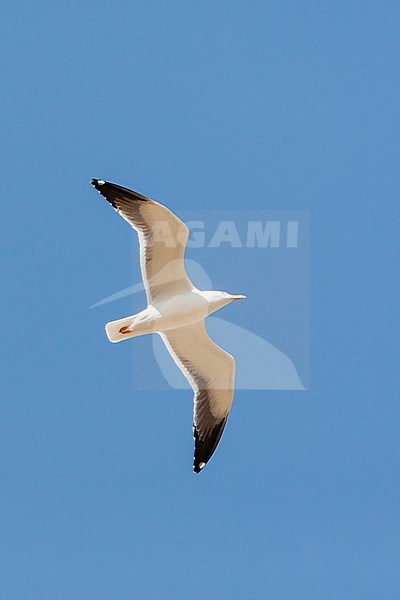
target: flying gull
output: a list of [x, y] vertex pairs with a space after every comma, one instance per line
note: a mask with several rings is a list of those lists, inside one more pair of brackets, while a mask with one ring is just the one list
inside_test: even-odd
[[147, 297], [147, 308], [136, 314], [106, 324], [106, 332], [110, 341], [115, 343], [129, 338], [150, 333], [159, 333], [175, 362], [189, 382], [194, 392], [194, 409], [193, 424], [195, 445], [194, 454], [194, 472], [199, 473], [210, 459], [216, 448], [223, 432], [231, 406], [234, 393], [235, 359], [210, 339], [205, 328], [205, 317], [235, 300], [245, 298], [245, 295], [234, 295], [220, 291], [199, 291], [187, 276], [184, 265], [184, 255], [189, 229], [180, 219], [164, 206], [129, 189], [102, 180], [92, 179], [91, 183], [115, 209], [138, 233], [140, 248], [140, 263], [143, 282]]

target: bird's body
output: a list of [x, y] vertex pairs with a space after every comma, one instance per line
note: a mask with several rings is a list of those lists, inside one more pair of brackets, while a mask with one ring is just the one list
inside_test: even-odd
[[147, 307], [137, 314], [106, 324], [106, 332], [110, 342], [117, 342], [136, 336], [152, 333], [160, 334], [174, 360], [188, 380], [194, 391], [194, 425], [195, 447], [194, 469], [197, 473], [203, 468], [215, 450], [223, 431], [232, 403], [234, 392], [235, 364], [233, 357], [218, 346], [208, 337], [204, 322], [208, 315], [234, 300], [246, 297], [217, 291], [199, 291], [187, 276], [184, 266], [184, 254], [188, 233], [186, 225], [165, 207], [131, 190], [100, 180], [93, 179], [92, 184], [137, 231], [139, 236], [141, 269], [148, 302]]
[[150, 304], [142, 311], [129, 317], [108, 323], [106, 329], [109, 340], [115, 343], [131, 337], [152, 333], [161, 333], [200, 321], [226, 304], [230, 303], [233, 299], [220, 296], [220, 292], [206, 291], [201, 291], [193, 287], [193, 289], [178, 295], [165, 298], [161, 297]]

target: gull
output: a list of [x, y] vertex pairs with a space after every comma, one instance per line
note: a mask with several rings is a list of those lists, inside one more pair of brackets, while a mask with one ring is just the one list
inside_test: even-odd
[[189, 231], [186, 225], [166, 207], [130, 189], [100, 179], [92, 179], [91, 183], [113, 207], [138, 233], [140, 250], [140, 263], [143, 282], [147, 298], [147, 307], [139, 313], [106, 324], [106, 333], [110, 341], [114, 343], [144, 334], [156, 333], [160, 335], [173, 359], [188, 381], [194, 392], [193, 430], [195, 443], [193, 468], [195, 473], [200, 473], [215, 451], [225, 427], [234, 396], [235, 362], [234, 358], [211, 340], [205, 328], [205, 317], [235, 300], [244, 299], [245, 295], [234, 295], [221, 291], [199, 291], [186, 274], [184, 263], [184, 254]]

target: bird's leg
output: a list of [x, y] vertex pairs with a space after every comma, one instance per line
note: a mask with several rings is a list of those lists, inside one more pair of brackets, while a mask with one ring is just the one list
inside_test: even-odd
[[[125, 319], [121, 319], [118, 325], [122, 325], [117, 331], [122, 335], [139, 335], [152, 332], [151, 327], [146, 327], [149, 322], [148, 309], [142, 311]], [[125, 323], [125, 325], [121, 324]]]
[[131, 331], [130, 326], [124, 326], [122, 327], [121, 327], [119, 331], [121, 334], [125, 334], [132, 333], [132, 329]]

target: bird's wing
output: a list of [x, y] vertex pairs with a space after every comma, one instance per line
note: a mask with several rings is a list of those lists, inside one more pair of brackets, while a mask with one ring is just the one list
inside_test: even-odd
[[194, 469], [196, 473], [200, 472], [215, 451], [225, 426], [231, 406], [234, 393], [235, 361], [233, 357], [217, 345], [209, 338], [203, 320], [190, 325], [166, 331], [160, 334], [170, 353], [176, 363], [189, 382], [194, 391], [194, 417], [193, 421], [195, 445], [194, 460]]
[[163, 296], [172, 296], [192, 289], [193, 285], [186, 274], [183, 258], [188, 234], [188, 229], [184, 223], [168, 209], [162, 205], [129, 189], [111, 183], [96, 179], [92, 179], [91, 183], [107, 200], [126, 221], [138, 232], [140, 247], [140, 261], [143, 281], [146, 291], [148, 302], [150, 304]]

